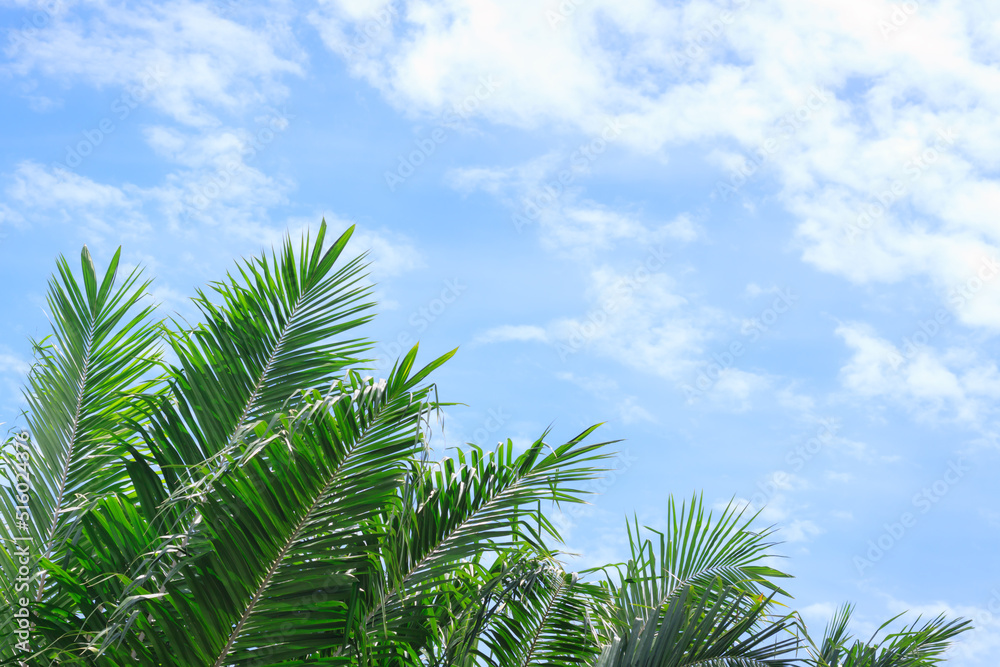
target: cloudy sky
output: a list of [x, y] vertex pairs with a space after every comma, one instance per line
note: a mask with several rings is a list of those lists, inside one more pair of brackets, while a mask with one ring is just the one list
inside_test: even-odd
[[443, 445], [529, 440], [551, 426], [554, 439], [567, 439], [595, 421], [622, 452], [591, 508], [559, 517], [579, 568], [624, 557], [626, 517], [654, 526], [663, 520], [667, 497], [703, 492], [710, 503], [749, 502], [777, 527], [798, 607], [819, 627], [839, 602], [856, 602], [860, 633], [901, 611], [971, 615], [980, 627], [952, 654], [955, 667], [993, 666], [1000, 647], [1000, 430], [998, 348], [1000, 320], [1000, 8], [987, 2], [846, 0], [322, 0], [315, 2], [0, 0], [3, 125], [0, 146], [0, 279], [6, 324], [0, 331], [0, 407], [9, 425], [23, 404], [18, 391], [31, 357], [27, 338], [47, 335], [44, 289], [59, 253], [74, 257], [85, 242], [102, 265], [121, 244], [125, 260], [155, 275], [154, 293], [168, 312], [190, 313], [186, 298], [241, 257], [326, 219], [336, 230], [357, 223], [356, 250], [370, 249], [381, 314], [370, 330], [383, 363], [419, 340], [427, 357], [460, 346], [459, 355], [436, 375], [443, 399], [464, 402], [445, 415]]

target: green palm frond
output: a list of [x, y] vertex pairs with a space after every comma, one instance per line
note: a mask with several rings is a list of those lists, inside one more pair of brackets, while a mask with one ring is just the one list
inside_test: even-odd
[[636, 618], [627, 631], [604, 649], [596, 667], [789, 667], [795, 663], [794, 654], [801, 642], [793, 633], [795, 622], [792, 616], [773, 618], [769, 614], [773, 599], [756, 599], [733, 587], [710, 586], [700, 594], [696, 594], [691, 585], [684, 585], [652, 614]]
[[253, 428], [272, 425], [294, 394], [317, 390], [325, 392], [346, 368], [360, 364], [357, 356], [371, 346], [365, 339], [345, 337], [372, 317], [361, 256], [336, 269], [336, 265], [354, 229], [350, 228], [324, 252], [326, 225], [324, 221], [314, 242], [305, 234], [298, 253], [287, 237], [280, 251], [243, 262], [228, 280], [211, 285], [219, 305], [200, 290], [195, 302], [205, 321], [195, 327], [181, 327], [176, 321], [166, 335], [180, 363], [168, 371], [168, 391], [142, 397], [142, 417], [128, 422], [151, 455], [134, 452], [129, 468], [145, 518], [166, 540], [148, 554], [129, 576], [135, 587], [159, 582], [153, 591], [162, 595], [170, 578], [179, 572], [178, 554], [186, 553], [199, 517], [199, 502], [210, 490], [211, 484], [246, 459], [245, 443], [252, 438], [260, 448], [265, 441], [254, 435]]
[[[842, 664], [841, 657], [846, 650], [845, 645], [849, 640], [848, 627], [853, 611], [853, 607], [847, 603], [836, 611], [828, 624], [819, 647], [813, 646], [813, 654], [806, 662], [814, 667], [838, 667]], [[809, 642], [809, 633], [804, 631], [804, 635]]]
[[[554, 559], [555, 554], [544, 555], [526, 543], [519, 546], [495, 552], [481, 552], [461, 566], [453, 569], [448, 581], [439, 588], [442, 613], [433, 620], [432, 633], [437, 641], [427, 644], [424, 664], [434, 667], [478, 665], [489, 658], [482, 653], [494, 634], [503, 632], [502, 627], [512, 613], [512, 608], [523, 604], [523, 600], [541, 590], [560, 567]], [[596, 594], [603, 595], [604, 591], [599, 587], [591, 587]], [[530, 616], [526, 610], [521, 610], [522, 617]]]
[[[287, 237], [280, 252], [245, 261], [238, 268], [238, 278], [230, 274], [227, 281], [214, 283], [211, 290], [223, 302], [217, 305], [201, 290], [194, 301], [205, 321], [191, 329], [176, 323], [169, 339], [181, 366], [172, 369], [170, 401], [162, 397], [150, 412], [154, 427], [153, 450], [171, 482], [187, 468], [211, 460], [249, 431], [252, 425], [281, 411], [293, 392], [317, 389], [324, 391], [348, 368], [359, 364], [358, 357], [372, 346], [363, 338], [344, 338], [345, 334], [371, 320], [370, 288], [365, 283], [363, 257], [353, 259], [337, 270], [333, 270], [352, 234], [352, 226], [324, 252], [325, 220], [314, 243], [305, 235], [297, 258], [291, 240]], [[170, 439], [171, 447], [158, 447], [156, 440]]]
[[[510, 439], [489, 453], [473, 445], [468, 453], [459, 451], [456, 459], [446, 458], [435, 467], [416, 468], [400, 509], [386, 519], [391, 528], [383, 559], [386, 565], [381, 597], [363, 619], [371, 637], [371, 644], [386, 647], [379, 637], [401, 637], [418, 646], [427, 641], [426, 626], [432, 621], [438, 588], [451, 578], [456, 567], [483, 552], [499, 552], [526, 544], [540, 554], [549, 554], [546, 539], [561, 540], [558, 531], [542, 511], [542, 503], [580, 503], [588, 492], [579, 487], [603, 472], [598, 465], [612, 455], [603, 450], [608, 443], [584, 444], [584, 440], [596, 429], [595, 425], [560, 446], [550, 448], [545, 442], [546, 433], [518, 456]], [[428, 617], [414, 626], [413, 617]]]
[[835, 613], [826, 629], [819, 647], [804, 633], [811, 647], [810, 655], [805, 662], [809, 667], [934, 667], [944, 661], [944, 654], [959, 634], [971, 629], [971, 621], [963, 619], [946, 620], [942, 615], [922, 623], [919, 618], [911, 624], [880, 639], [879, 635], [891, 624], [903, 615], [899, 615], [882, 624], [867, 642], [854, 639], [848, 632], [848, 627], [853, 611], [852, 605], [844, 605]]
[[[142, 281], [138, 269], [118, 281], [119, 247], [103, 277], [99, 277], [88, 249], [84, 247], [81, 258], [82, 280], [77, 280], [65, 258], [58, 259], [58, 274], [50, 281], [47, 302], [52, 316], [53, 336], [35, 343], [36, 361], [28, 374], [26, 418], [32, 451], [28, 466], [31, 478], [30, 521], [19, 527], [15, 486], [0, 483], [0, 551], [2, 599], [5, 605], [15, 598], [12, 586], [17, 567], [9, 553], [16, 535], [30, 535], [32, 547], [31, 572], [42, 572], [33, 585], [32, 598], [38, 602], [54, 595], [46, 586], [47, 570], [37, 565], [43, 558], [60, 563], [63, 544], [73, 533], [85, 502], [111, 493], [132, 493], [131, 482], [120, 462], [127, 455], [131, 434], [124, 422], [139, 416], [130, 394], [149, 391], [157, 384], [154, 372], [159, 360], [159, 324], [151, 319], [155, 306], [142, 304], [150, 281]], [[9, 452], [0, 463], [0, 474], [6, 482], [17, 477]], [[5, 634], [0, 655], [9, 655]]]
[[494, 667], [528, 667], [534, 665], [544, 665], [553, 667], [591, 665], [599, 655], [603, 637], [592, 623], [592, 617], [608, 604], [606, 589], [598, 585], [581, 581], [578, 575], [567, 573], [553, 563], [546, 563], [536, 577], [518, 593], [510, 595], [504, 614], [498, 614], [486, 628], [481, 637], [481, 647], [477, 652], [484, 664]]
[[[116, 494], [104, 496], [80, 508], [80, 518], [74, 540], [65, 546], [60, 565], [48, 560], [43, 561], [51, 587], [60, 591], [61, 595], [33, 604], [35, 663], [40, 664], [80, 664], [112, 666], [134, 661], [131, 650], [116, 650], [98, 658], [90, 646], [91, 642], [104, 631], [120, 601], [127, 598], [128, 573], [136, 560], [159, 544], [158, 535], [151, 531], [132, 498]], [[141, 652], [134, 655], [136, 660], [143, 656]]]
[[678, 508], [672, 496], [668, 501], [667, 530], [662, 532], [646, 528], [658, 536], [658, 545], [643, 537], [637, 520], [627, 527], [632, 557], [626, 563], [602, 568], [610, 572], [609, 585], [617, 599], [619, 628], [623, 631], [631, 626], [636, 618], [646, 619], [674, 596], [686, 588], [696, 599], [711, 587], [732, 586], [752, 597], [773, 593], [786, 594], [773, 580], [789, 576], [762, 563], [775, 543], [770, 541], [771, 530], [756, 531], [751, 528], [755, 516], [745, 517], [745, 510], [730, 504], [715, 519], [699, 497], [693, 497], [689, 506], [683, 504]]
[[[170, 583], [164, 598], [142, 598], [143, 612], [154, 613], [163, 629], [163, 651], [170, 651], [167, 637], [189, 633], [184, 652], [160, 653], [160, 661], [170, 654], [177, 665], [253, 664], [263, 656], [274, 662], [301, 658], [330, 646], [346, 646], [350, 639], [353, 611], [359, 598], [361, 577], [371, 560], [379, 557], [379, 516], [399, 499], [399, 490], [409, 465], [422, 451], [421, 421], [428, 408], [428, 387], [417, 385], [451, 353], [414, 373], [415, 347], [385, 381], [363, 380], [354, 373], [325, 398], [311, 391], [277, 422], [281, 437], [275, 438], [262, 426], [255, 435], [268, 441], [256, 456], [219, 477], [198, 504], [198, 521], [185, 547], [187, 564]], [[202, 611], [202, 621], [196, 628], [179, 619], [192, 605]], [[102, 638], [106, 647], [127, 636], [113, 629]], [[134, 595], [149, 594], [156, 577], [148, 577]], [[126, 620], [118, 620], [119, 631], [128, 627]], [[143, 618], [133, 610], [129, 621]]]

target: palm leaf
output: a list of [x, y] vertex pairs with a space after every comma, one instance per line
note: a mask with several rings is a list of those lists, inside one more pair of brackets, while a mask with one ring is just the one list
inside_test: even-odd
[[800, 641], [792, 632], [796, 624], [791, 616], [772, 618], [766, 615], [772, 604], [771, 598], [758, 601], [734, 587], [710, 587], [700, 594], [695, 593], [692, 586], [684, 585], [652, 614], [644, 618], [636, 618], [627, 632], [606, 647], [597, 663], [597, 667], [780, 667], [794, 665], [794, 654]]
[[[159, 359], [158, 340], [159, 324], [151, 320], [154, 306], [142, 304], [149, 282], [140, 280], [140, 270], [134, 270], [120, 282], [117, 277], [121, 248], [116, 251], [104, 276], [99, 278], [88, 248], [82, 250], [82, 286], [63, 257], [58, 260], [58, 274], [50, 280], [47, 302], [53, 319], [53, 337], [34, 343], [36, 361], [29, 373], [25, 397], [28, 407], [26, 418], [33, 452], [28, 465], [31, 478], [30, 508], [31, 520], [24, 531], [18, 525], [15, 487], [0, 483], [0, 562], [3, 572], [0, 596], [5, 606], [14, 599], [13, 583], [16, 565], [9, 554], [14, 536], [29, 534], [33, 547], [30, 572], [41, 572], [31, 595], [36, 602], [51, 596], [46, 584], [47, 569], [38, 564], [46, 559], [56, 564], [63, 559], [64, 545], [80, 518], [80, 499], [132, 491], [130, 480], [118, 461], [128, 455], [129, 429], [122, 423], [139, 415], [129, 394], [149, 391], [156, 383], [152, 373]], [[0, 464], [0, 475], [6, 480], [17, 478], [11, 457], [5, 456]], [[0, 641], [0, 655], [8, 655], [10, 646]]]
[[582, 582], [576, 574], [569, 574], [548, 562], [535, 580], [528, 583], [520, 595], [511, 595], [505, 613], [496, 617], [481, 636], [481, 648], [476, 652], [490, 667], [528, 667], [534, 665], [543, 665], [555, 667], [593, 664], [600, 652], [601, 638], [598, 629], [591, 624], [591, 618], [607, 601], [606, 591], [602, 586]]
[[637, 618], [645, 619], [685, 588], [696, 599], [711, 587], [732, 586], [752, 597], [772, 592], [787, 595], [773, 580], [789, 576], [762, 563], [775, 543], [769, 541], [771, 530], [756, 531], [751, 528], [755, 516], [745, 517], [744, 510], [731, 504], [716, 518], [705, 508], [701, 497], [692, 498], [690, 505], [682, 504], [679, 508], [672, 497], [668, 500], [666, 533], [646, 528], [658, 536], [658, 545], [643, 537], [637, 520], [627, 527], [632, 557], [626, 563], [602, 568], [612, 574], [608, 581], [617, 601], [619, 630], [625, 632]]
[[[428, 387], [417, 387], [429, 372], [452, 355], [448, 354], [418, 372], [412, 371], [415, 347], [385, 381], [363, 380], [356, 375], [325, 398], [310, 393], [278, 422], [282, 438], [275, 439], [262, 427], [256, 436], [269, 440], [259, 454], [218, 478], [198, 506], [199, 521], [185, 547], [185, 564], [168, 586], [164, 598], [145, 597], [159, 581], [152, 576], [132, 590], [141, 613], [131, 607], [128, 619], [118, 617], [101, 639], [105, 649], [120, 640], [135, 641], [128, 621], [141, 621], [145, 613], [156, 616], [164, 652], [157, 659], [179, 665], [256, 664], [262, 655], [274, 662], [298, 659], [322, 649], [344, 645], [350, 630], [350, 599], [359, 595], [357, 574], [378, 553], [377, 517], [396, 501], [409, 462], [418, 457], [423, 448], [420, 427], [427, 408]], [[191, 607], [201, 611], [200, 623], [193, 626], [181, 620]], [[173, 637], [188, 637], [180, 651], [170, 649]]]
[[879, 640], [879, 635], [902, 615], [895, 617], [881, 625], [867, 642], [854, 639], [847, 630], [853, 611], [852, 605], [844, 605], [835, 614], [827, 627], [819, 647], [815, 644], [805, 631], [805, 636], [811, 647], [810, 655], [805, 662], [811, 667], [933, 667], [943, 662], [945, 652], [951, 645], [955, 637], [971, 628], [971, 621], [964, 619], [946, 620], [942, 615], [921, 624], [919, 618], [910, 625]]
[[[588, 492], [577, 487], [599, 475], [603, 469], [596, 465], [612, 455], [602, 450], [607, 443], [584, 444], [584, 440], [596, 429], [595, 425], [564, 444], [550, 449], [542, 436], [518, 457], [510, 440], [488, 453], [473, 445], [468, 453], [459, 451], [456, 459], [444, 458], [437, 466], [416, 468], [399, 511], [385, 519], [390, 531], [382, 560], [386, 566], [377, 601], [363, 618], [371, 650], [381, 660], [387, 659], [384, 650], [391, 654], [393, 642], [403, 641], [423, 649], [432, 638], [426, 628], [435, 622], [439, 588], [453, 578], [456, 569], [483, 552], [497, 553], [526, 544], [538, 555], [549, 554], [546, 539], [561, 540], [557, 530], [542, 511], [542, 503], [579, 503]], [[475, 591], [468, 591], [469, 600], [475, 599]]]

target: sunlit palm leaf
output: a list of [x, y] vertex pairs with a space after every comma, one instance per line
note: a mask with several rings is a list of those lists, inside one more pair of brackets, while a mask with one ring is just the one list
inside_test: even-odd
[[[357, 356], [372, 346], [364, 339], [343, 336], [371, 319], [370, 289], [364, 282], [364, 265], [360, 257], [333, 271], [354, 229], [350, 227], [326, 252], [322, 250], [327, 228], [324, 221], [314, 243], [305, 235], [297, 258], [291, 240], [286, 238], [280, 253], [245, 261], [238, 267], [240, 276], [211, 285], [220, 305], [200, 290], [195, 302], [205, 321], [194, 328], [178, 327], [171, 335], [171, 343], [181, 365], [171, 371], [171, 400], [161, 399], [149, 412], [154, 425], [150, 444], [173, 489], [178, 475], [200, 475], [191, 468], [211, 459], [236, 442], [252, 425], [279, 412], [292, 393], [316, 388], [324, 392], [343, 371], [359, 362]], [[168, 439], [168, 446], [158, 444]]]
[[490, 667], [573, 666], [592, 664], [600, 653], [601, 637], [590, 621], [598, 608], [607, 604], [606, 590], [600, 586], [580, 581], [577, 575], [567, 573], [549, 564], [520, 594], [511, 595], [505, 613], [497, 616], [483, 634], [481, 648], [477, 652]]
[[879, 636], [898, 616], [881, 625], [867, 642], [854, 639], [848, 632], [848, 627], [853, 611], [851, 605], [845, 605], [836, 612], [829, 624], [819, 646], [806, 636], [811, 646], [810, 656], [804, 662], [810, 667], [934, 667], [944, 661], [944, 654], [959, 634], [971, 629], [971, 622], [963, 619], [948, 621], [942, 616], [921, 623], [919, 618], [911, 624], [879, 640]]
[[733, 587], [709, 587], [696, 598], [690, 585], [684, 585], [652, 614], [644, 618], [636, 618], [629, 630], [603, 651], [596, 667], [783, 667], [795, 664], [794, 655], [800, 640], [792, 633], [795, 623], [791, 617], [772, 618], [767, 615], [772, 604], [770, 599], [755, 601]]
[[646, 619], [686, 586], [695, 600], [710, 587], [733, 586], [752, 597], [772, 592], [784, 593], [773, 580], [789, 576], [761, 562], [767, 557], [774, 542], [769, 541], [771, 530], [756, 531], [751, 528], [754, 516], [746, 517], [742, 509], [731, 504], [716, 517], [704, 507], [703, 501], [697, 497], [693, 498], [690, 505], [682, 504], [679, 509], [672, 497], [668, 500], [666, 532], [647, 529], [659, 536], [658, 545], [643, 537], [637, 521], [628, 527], [631, 556], [628, 562], [614, 567], [609, 582], [617, 599], [619, 628], [623, 631], [631, 626], [636, 618]]
[[[151, 320], [154, 305], [141, 303], [149, 295], [137, 269], [118, 281], [118, 267], [121, 250], [116, 251], [104, 276], [99, 277], [87, 247], [82, 252], [82, 281], [78, 281], [64, 257], [58, 260], [58, 275], [52, 278], [47, 301], [51, 313], [54, 335], [34, 345], [37, 359], [28, 376], [26, 417], [32, 450], [29, 466], [31, 477], [30, 508], [31, 520], [24, 526], [18, 527], [14, 487], [0, 483], [0, 559], [3, 569], [0, 588], [4, 605], [15, 598], [11, 589], [17, 564], [9, 557], [13, 537], [28, 534], [32, 539], [32, 559], [28, 570], [41, 573], [30, 592], [34, 601], [61, 596], [61, 591], [47, 588], [47, 570], [37, 564], [40, 557], [61, 563], [63, 546], [80, 517], [81, 498], [96, 498], [109, 493], [131, 493], [130, 479], [120, 461], [129, 454], [126, 445], [131, 433], [124, 423], [138, 415], [128, 394], [148, 390], [155, 384], [153, 372], [159, 359], [158, 340], [159, 324]], [[7, 481], [17, 474], [9, 457], [5, 457], [0, 473]], [[0, 642], [0, 655], [9, 655], [8, 634]]]
[[420, 647], [427, 639], [426, 620], [414, 625], [413, 618], [433, 617], [438, 589], [461, 563], [483, 552], [496, 552], [526, 544], [546, 555], [545, 539], [561, 540], [557, 530], [542, 510], [542, 503], [581, 503], [588, 492], [581, 487], [602, 473], [600, 463], [612, 455], [603, 450], [608, 443], [586, 444], [582, 442], [598, 427], [594, 426], [564, 444], [550, 449], [542, 436], [518, 456], [510, 440], [488, 453], [474, 446], [468, 453], [459, 452], [457, 460], [446, 458], [433, 468], [418, 469], [408, 485], [410, 492], [399, 511], [387, 519], [392, 528], [383, 559], [387, 566], [383, 590], [377, 603], [367, 612], [364, 621], [370, 635], [369, 643], [382, 649], [370, 649], [384, 658], [380, 650], [391, 650], [392, 641], [403, 640]]

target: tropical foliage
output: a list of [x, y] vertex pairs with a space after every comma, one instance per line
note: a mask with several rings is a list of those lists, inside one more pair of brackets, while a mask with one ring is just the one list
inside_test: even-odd
[[140, 270], [119, 277], [120, 248], [102, 275], [84, 247], [79, 275], [61, 258], [47, 296], [54, 334], [33, 344], [37, 358], [27, 378], [25, 428], [11, 433], [3, 451], [0, 487], [0, 617], [8, 628], [0, 642], [3, 664], [208, 666], [239, 665], [531, 665], [929, 667], [967, 623], [937, 619], [864, 644], [847, 635], [850, 607], [841, 610], [818, 645], [810, 639], [779, 583], [787, 576], [771, 566], [772, 535], [734, 506], [713, 517], [697, 497], [678, 506], [671, 500], [664, 532], [627, 525], [631, 554], [626, 562], [579, 574], [564, 571], [550, 509], [583, 502], [612, 454], [607, 443], [591, 442], [595, 426], [561, 444], [545, 433], [522, 452], [509, 440], [488, 451], [472, 444], [448, 457], [433, 459], [429, 422], [442, 406], [429, 376], [452, 352], [419, 366], [415, 346], [379, 380], [365, 374], [372, 343], [358, 333], [374, 312], [363, 257], [343, 260], [351, 230], [327, 244], [325, 222], [316, 236], [244, 262], [193, 299], [200, 320], [159, 319]]

